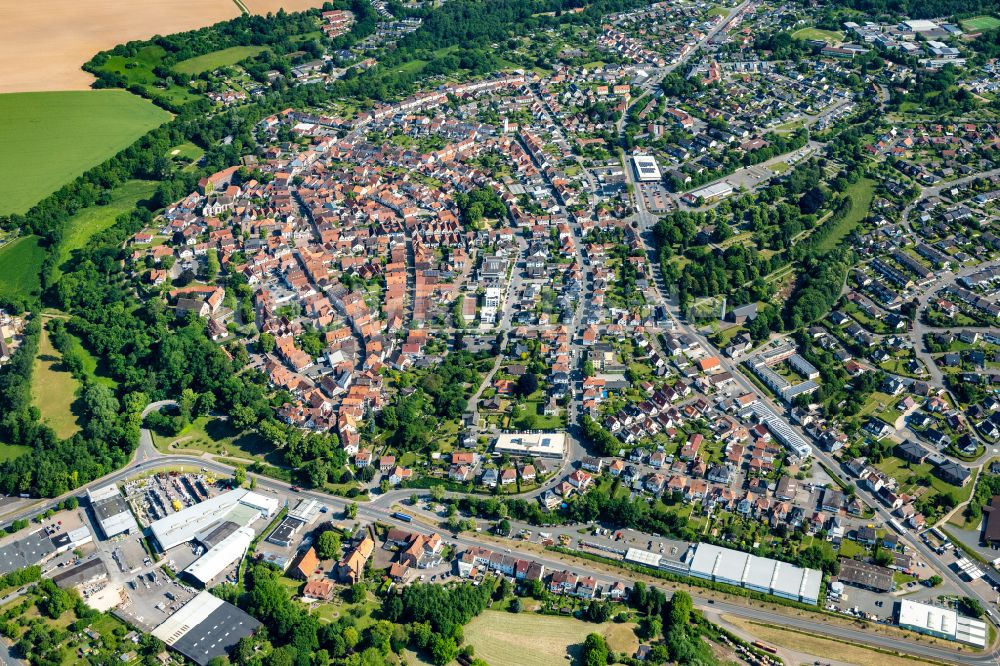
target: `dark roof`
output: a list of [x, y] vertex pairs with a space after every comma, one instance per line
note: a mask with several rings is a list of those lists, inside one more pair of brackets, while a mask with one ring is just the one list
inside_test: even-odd
[[912, 460], [921, 460], [927, 456], [928, 452], [920, 444], [908, 439], [898, 445], [898, 448], [904, 457], [908, 457]]
[[272, 532], [267, 538], [267, 541], [278, 544], [289, 543], [291, 538], [304, 523], [296, 518], [286, 517]]
[[97, 516], [99, 521], [103, 522], [122, 513], [128, 513], [129, 509], [121, 495], [117, 493], [110, 497], [102, 499], [92, 503], [92, 509]]
[[893, 589], [893, 571], [888, 568], [857, 560], [845, 559], [840, 562], [840, 572], [838, 578], [842, 582], [867, 588], [878, 591], [889, 591]]
[[209, 532], [198, 538], [198, 539], [206, 549], [210, 549], [238, 530], [240, 526], [232, 521], [225, 520], [221, 522]]
[[963, 482], [971, 475], [968, 469], [952, 461], [948, 461], [938, 467], [938, 472], [945, 480], [952, 479]]
[[36, 564], [54, 552], [56, 548], [51, 539], [42, 529], [17, 541], [0, 548], [0, 574], [4, 574]]
[[227, 602], [222, 604], [202, 621], [190, 629], [179, 639], [170, 646], [200, 666], [206, 666], [211, 659], [228, 654], [242, 638], [250, 635], [261, 625], [258, 621], [237, 607]]
[[987, 542], [995, 542], [1000, 541], [1000, 510], [1000, 494], [993, 497], [986, 511], [987, 515], [986, 526], [983, 533], [983, 540]]
[[82, 583], [107, 575], [107, 570], [102, 560], [98, 558], [94, 558], [77, 566], [62, 572], [53, 577], [53, 581], [61, 588], [70, 588]]

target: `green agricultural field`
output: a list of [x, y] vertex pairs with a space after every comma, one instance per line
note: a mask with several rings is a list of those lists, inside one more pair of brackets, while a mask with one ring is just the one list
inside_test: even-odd
[[265, 47], [255, 46], [237, 46], [213, 52], [178, 62], [172, 69], [179, 73], [195, 75], [232, 65], [265, 51]]
[[[518, 655], [517, 663], [523, 666], [558, 666], [566, 664], [571, 658], [575, 661], [579, 658], [583, 643], [589, 633], [598, 633], [604, 635], [612, 651], [633, 654], [638, 647], [638, 642], [632, 629], [632, 625], [611, 623], [597, 625], [572, 618], [541, 615], [526, 612], [515, 614], [498, 611], [485, 611], [465, 627], [465, 642], [475, 647], [475, 656], [491, 664], [510, 663], [510, 655]], [[525, 636], [546, 637], [544, 641], [535, 641], [529, 650], [524, 644]]]
[[993, 16], [983, 15], [961, 21], [962, 29], [968, 32], [980, 32], [1000, 28], [1000, 19]]
[[23, 213], [40, 200], [91, 167], [111, 157], [150, 130], [168, 120], [169, 114], [151, 103], [123, 90], [92, 90], [86, 91], [23, 93], [0, 94], [0, 147], [0, 214]]
[[14, 298], [26, 298], [40, 293], [40, 269], [45, 257], [45, 251], [39, 244], [40, 240], [39, 236], [24, 236], [16, 239], [0, 247], [0, 296], [6, 296]]
[[824, 30], [813, 27], [809, 27], [800, 29], [792, 34], [793, 39], [806, 40], [814, 40], [832, 42], [843, 42], [843, 34], [837, 31]]
[[73, 251], [84, 247], [90, 238], [112, 226], [118, 216], [131, 210], [141, 201], [151, 196], [155, 190], [157, 183], [153, 181], [131, 180], [112, 191], [111, 200], [107, 205], [90, 207], [80, 211], [70, 219], [63, 242], [60, 248], [60, 255], [54, 274], [56, 280], [60, 273], [59, 267], [70, 258]]
[[32, 400], [41, 413], [41, 420], [50, 426], [60, 438], [68, 438], [80, 430], [80, 425], [72, 409], [79, 383], [68, 370], [63, 367], [60, 353], [53, 347], [47, 331], [43, 329], [32, 376]]

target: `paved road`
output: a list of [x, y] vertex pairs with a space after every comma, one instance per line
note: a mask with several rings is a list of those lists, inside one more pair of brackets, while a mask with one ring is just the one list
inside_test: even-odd
[[[731, 601], [695, 595], [695, 604], [702, 609], [712, 609], [737, 616], [829, 635], [845, 640], [908, 653], [949, 663], [977, 665], [1000, 664], [1000, 649], [988, 654], [964, 655], [957, 652], [877, 635], [825, 623], [819, 615], [811, 616], [805, 612], [798, 616], [791, 616], [762, 608], [760, 604], [748, 604], [733, 596]], [[40, 506], [11, 518], [30, 517], [47, 508], [54, 506], [67, 496], [84, 494], [87, 489], [113, 482], [118, 482], [141, 473], [147, 473], [162, 467], [191, 467], [192, 471], [204, 468], [222, 476], [232, 474], [234, 468], [210, 459], [184, 455], [166, 455], [158, 453], [154, 459], [135, 462], [130, 466], [84, 486], [65, 496], [42, 502]], [[358, 503], [358, 520], [377, 521], [426, 533], [434, 531], [418, 522], [406, 523], [392, 518], [393, 507], [414, 492], [408, 489], [391, 491], [368, 502]], [[520, 557], [536, 560], [551, 570], [571, 569], [581, 575], [591, 575], [601, 583], [607, 585], [621, 579], [634, 580], [634, 576], [623, 570], [612, 575], [597, 567], [581, 566], [569, 566], [555, 554], [540, 554], [519, 549], [517, 542], [511, 541], [509, 552]], [[256, 479], [258, 490], [292, 494], [289, 484], [265, 476], [253, 475]], [[498, 546], [473, 534], [461, 534], [447, 540], [461, 547], [482, 546], [496, 550]], [[340, 511], [351, 501], [314, 491], [301, 491], [298, 496], [314, 498]]]

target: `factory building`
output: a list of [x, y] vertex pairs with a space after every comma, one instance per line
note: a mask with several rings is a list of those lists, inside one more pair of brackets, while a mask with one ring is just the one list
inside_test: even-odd
[[138, 530], [138, 525], [127, 504], [114, 483], [96, 490], [87, 490], [88, 500], [106, 539], [120, 534], [127, 534]]

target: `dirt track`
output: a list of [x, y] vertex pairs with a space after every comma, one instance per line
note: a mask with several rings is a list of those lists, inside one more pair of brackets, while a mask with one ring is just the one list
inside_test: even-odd
[[[131, 40], [145, 39], [157, 34], [168, 34], [207, 25], [237, 16], [239, 12], [233, 0], [72, 0], [39, 0], [30, 3], [23, 0], [1, 0], [0, 5], [0, 93], [29, 91], [86, 89], [93, 78], [79, 67], [97, 52]], [[322, 0], [245, 0], [247, 7], [255, 13], [266, 13], [283, 6], [291, 12], [321, 4]]]

